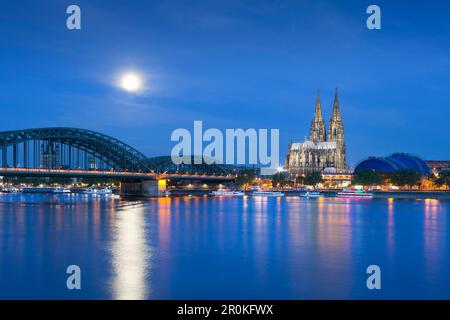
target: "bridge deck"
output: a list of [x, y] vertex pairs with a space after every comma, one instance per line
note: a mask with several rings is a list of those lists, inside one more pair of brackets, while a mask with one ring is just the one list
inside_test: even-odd
[[190, 175], [188, 174], [161, 174], [153, 173], [131, 172], [103, 171], [75, 170], [53, 169], [9, 168], [0, 168], [0, 176], [34, 177], [52, 177], [95, 178], [129, 179], [142, 180], [158, 180], [162, 179], [181, 180], [217, 181], [227, 182], [232, 181], [236, 178], [232, 175], [226, 176]]

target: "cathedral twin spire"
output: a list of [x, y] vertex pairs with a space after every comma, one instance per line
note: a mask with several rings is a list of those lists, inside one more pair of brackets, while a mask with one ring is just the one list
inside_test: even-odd
[[310, 140], [314, 142], [337, 141], [336, 140], [338, 133], [342, 133], [342, 140], [343, 138], [343, 127], [342, 120], [340, 112], [338, 94], [337, 88], [336, 88], [332, 114], [329, 125], [328, 136], [328, 140], [325, 126], [325, 122], [322, 115], [321, 105], [320, 98], [320, 94], [319, 90], [316, 97], [315, 112], [314, 117], [311, 123], [310, 136]]
[[331, 120], [338, 120], [342, 121], [340, 111], [339, 104], [338, 93], [338, 89], [336, 88], [334, 101], [333, 106], [332, 116]]
[[316, 143], [319, 142], [334, 142], [336, 145], [336, 151], [334, 157], [333, 166], [339, 171], [345, 170], [346, 166], [346, 147], [344, 135], [344, 129], [343, 122], [340, 111], [338, 93], [337, 89], [336, 89], [333, 106], [332, 115], [329, 122], [328, 130], [328, 134], [326, 134], [325, 124], [322, 115], [319, 92], [316, 99], [316, 108], [314, 118], [311, 124], [310, 140]]
[[325, 123], [323, 119], [321, 107], [320, 97], [320, 93], [318, 90], [316, 98], [315, 112], [314, 117], [311, 123], [310, 136], [310, 140], [316, 142], [322, 142], [326, 141], [326, 134]]
[[344, 137], [344, 131], [342, 118], [340, 112], [338, 95], [337, 88], [336, 90], [335, 97], [334, 99], [332, 115], [329, 123], [328, 130], [328, 141], [334, 141], [344, 146], [345, 148]]

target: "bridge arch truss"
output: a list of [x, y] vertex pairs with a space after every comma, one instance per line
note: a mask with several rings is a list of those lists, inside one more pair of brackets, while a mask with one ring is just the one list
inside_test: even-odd
[[55, 167], [48, 167], [48, 163], [43, 163], [42, 156], [43, 152], [47, 146], [58, 146], [58, 154], [54, 156], [59, 158], [57, 168], [78, 169], [83, 165], [85, 169], [93, 169], [87, 167], [87, 156], [93, 157], [97, 162], [103, 164], [104, 170], [152, 173], [172, 173], [223, 176], [236, 173], [235, 167], [216, 164], [209, 165], [203, 164], [187, 164], [175, 165], [169, 156], [149, 158], [131, 146], [113, 137], [90, 130], [66, 127], [50, 127], [48, 128], [41, 128], [7, 131], [0, 131], [1, 167], [28, 168], [42, 168], [55, 169]]
[[[33, 158], [32, 162], [34, 167], [38, 167], [43, 165], [40, 160], [41, 153], [41, 149], [44, 145], [53, 144], [60, 144], [65, 150], [65, 154], [60, 150], [60, 160], [66, 158], [65, 165], [72, 165], [74, 158], [72, 151], [82, 151], [85, 155], [90, 155], [98, 159], [108, 167], [114, 170], [145, 172], [150, 170], [144, 163], [147, 157], [127, 144], [115, 138], [93, 131], [83, 129], [59, 127], [53, 128], [40, 128], [0, 132], [0, 146], [2, 149], [2, 166], [6, 167], [10, 161], [8, 155], [8, 148], [12, 147], [12, 166], [16, 167], [20, 165], [24, 167], [30, 167], [29, 156]], [[21, 157], [23, 162], [18, 162]], [[62, 160], [58, 163], [62, 164]]]

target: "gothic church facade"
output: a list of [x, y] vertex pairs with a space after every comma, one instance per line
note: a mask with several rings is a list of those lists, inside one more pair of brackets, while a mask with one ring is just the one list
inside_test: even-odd
[[346, 172], [346, 148], [344, 136], [344, 127], [341, 115], [337, 90], [336, 88], [332, 114], [328, 127], [328, 132], [326, 129], [325, 122], [322, 115], [320, 96], [318, 92], [316, 99], [314, 118], [311, 123], [310, 134], [309, 139], [305, 139], [305, 142], [290, 143], [286, 158], [285, 167], [291, 177], [303, 175], [313, 172], [323, 172], [342, 173]]

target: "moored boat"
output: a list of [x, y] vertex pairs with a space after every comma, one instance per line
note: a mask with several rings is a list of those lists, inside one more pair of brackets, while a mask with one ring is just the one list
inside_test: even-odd
[[71, 190], [69, 188], [57, 187], [58, 188], [54, 188], [53, 193], [71, 193]]
[[363, 190], [357, 190], [345, 189], [337, 193], [337, 197], [340, 198], [345, 198], [364, 199], [369, 199], [373, 198], [373, 193], [367, 192]]
[[112, 194], [112, 192], [111, 188], [107, 187], [103, 188], [97, 188], [93, 186], [90, 187], [83, 191], [84, 194], [97, 195], [107, 195]]
[[252, 193], [252, 196], [261, 197], [283, 197], [284, 195], [284, 193], [276, 191], [256, 191]]
[[300, 194], [301, 197], [312, 198], [317, 198], [325, 196], [319, 192], [313, 191], [311, 192], [307, 191], [306, 193]]
[[1, 186], [0, 188], [0, 192], [5, 193], [17, 193], [22, 192], [21, 188], [20, 188], [13, 186]]
[[244, 192], [240, 191], [233, 191], [225, 189], [219, 189], [214, 191], [213, 192], [212, 190], [211, 195], [216, 196], [244, 196], [245, 194]]
[[50, 187], [42, 186], [38, 186], [36, 187], [23, 187], [22, 190], [23, 193], [52, 193], [59, 194], [66, 193], [70, 193], [71, 191], [70, 189], [61, 187]]

